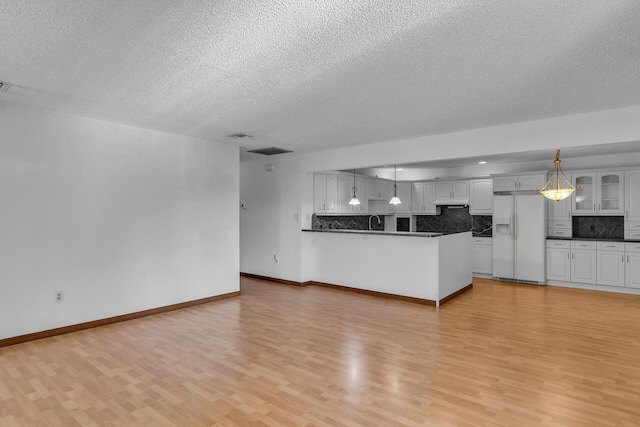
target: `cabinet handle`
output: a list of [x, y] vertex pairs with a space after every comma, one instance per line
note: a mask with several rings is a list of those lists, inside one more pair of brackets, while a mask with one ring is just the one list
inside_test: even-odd
[[596, 210], [596, 206], [594, 202], [593, 208], [594, 212]]
[[622, 255], [621, 258], [621, 262], [624, 262], [624, 255]]
[[569, 252], [567, 252], [567, 257], [569, 260]]
[[601, 204], [598, 204], [598, 210], [601, 210]]

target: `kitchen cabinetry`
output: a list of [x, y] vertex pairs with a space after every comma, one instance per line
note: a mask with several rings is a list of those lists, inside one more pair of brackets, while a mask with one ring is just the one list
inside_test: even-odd
[[393, 195], [393, 181], [381, 180], [370, 180], [371, 186], [369, 193], [369, 214], [386, 214], [407, 213], [411, 213], [411, 198], [412, 194], [410, 182], [397, 182], [397, 195], [400, 199], [402, 203], [399, 205], [391, 205], [389, 202]]
[[546, 183], [546, 173], [542, 172], [535, 172], [537, 173], [516, 175], [498, 176], [493, 176], [493, 191], [497, 192], [522, 191], [537, 190], [541, 189]]
[[436, 181], [436, 203], [443, 204], [469, 204], [469, 181], [465, 180], [459, 180], [457, 181]]
[[339, 174], [337, 178], [337, 213], [354, 214], [367, 214], [367, 197], [365, 179], [356, 176], [355, 180], [356, 194], [360, 203], [359, 205], [350, 205], [349, 202], [353, 196], [354, 179], [353, 175]]
[[[388, 212], [393, 214], [394, 213], [411, 213], [412, 198], [412, 190], [410, 182], [397, 182], [397, 197], [401, 200], [402, 204], [396, 205], [388, 204]], [[389, 199], [393, 196], [393, 183], [391, 183], [391, 195]]]
[[472, 269], [473, 273], [477, 273], [491, 275], [492, 271], [493, 256], [492, 253], [492, 237], [472, 237]]
[[630, 170], [625, 173], [625, 239], [635, 239], [640, 240], [640, 170]]
[[338, 173], [316, 173], [314, 176], [314, 213], [337, 213], [337, 194], [338, 190], [337, 181]]
[[595, 242], [577, 241], [571, 241], [571, 280], [577, 282], [595, 284], [597, 280], [596, 273], [596, 247]]
[[469, 213], [472, 215], [491, 215], [493, 212], [493, 179], [478, 179], [469, 181], [470, 194], [469, 201]]
[[547, 271], [547, 280], [564, 281], [571, 281], [571, 254], [570, 241], [552, 240], [548, 240], [546, 245]]
[[572, 172], [573, 185], [577, 188], [572, 197], [572, 215], [620, 215], [624, 214], [624, 173], [620, 172]]
[[617, 242], [597, 242], [597, 267], [596, 265], [597, 278], [596, 282], [600, 285], [619, 286], [621, 287], [625, 285], [625, 265], [624, 260], [625, 256], [623, 243]]
[[625, 283], [626, 287], [635, 288], [640, 288], [640, 243], [625, 243]]
[[[570, 197], [560, 201], [548, 200], [546, 201], [547, 205], [547, 235], [550, 237], [572, 237], [572, 228], [571, 211], [572, 201]], [[567, 174], [567, 179], [571, 179], [569, 174]]]
[[435, 182], [412, 182], [411, 205], [411, 213], [427, 215], [433, 215], [437, 214], [437, 209], [435, 203]]

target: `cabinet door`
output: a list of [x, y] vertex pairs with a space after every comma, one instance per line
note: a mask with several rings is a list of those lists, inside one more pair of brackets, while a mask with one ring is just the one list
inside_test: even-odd
[[435, 200], [436, 182], [425, 182], [423, 188], [423, 203], [424, 209], [423, 211], [425, 214], [436, 215], [437, 211], [437, 208], [435, 204]]
[[595, 284], [597, 279], [596, 276], [596, 251], [590, 250], [579, 250], [573, 249], [571, 255], [571, 280], [575, 282]]
[[326, 182], [326, 174], [314, 174], [314, 213], [327, 213], [326, 196], [327, 191]]
[[627, 171], [625, 175], [625, 220], [630, 221], [640, 221], [640, 170], [633, 170], [631, 171]]
[[337, 174], [326, 174], [326, 192], [327, 196], [326, 199], [327, 213], [337, 213], [338, 205], [337, 207], [338, 193]]
[[424, 188], [425, 182], [412, 182], [411, 205], [411, 212], [419, 214], [423, 213], [425, 209], [424, 202]]
[[546, 180], [546, 176], [543, 174], [536, 174], [532, 175], [524, 175], [518, 176], [518, 191], [531, 190], [540, 190], [545, 184]]
[[491, 179], [484, 180], [470, 180], [470, 195], [469, 200], [470, 202], [469, 213], [473, 215], [491, 215], [493, 211], [493, 184]]
[[451, 195], [453, 200], [466, 203], [469, 203], [469, 181], [455, 181], [451, 182]]
[[353, 206], [348, 204], [353, 194], [354, 181], [352, 176], [343, 175], [339, 175], [337, 179], [337, 213], [353, 213]]
[[547, 280], [564, 281], [571, 281], [571, 270], [570, 249], [562, 248], [547, 248], [546, 252], [547, 262]]
[[449, 181], [437, 181], [436, 184], [436, 200], [450, 200], [452, 197], [452, 183]]
[[606, 251], [597, 251], [597, 284], [601, 285], [618, 286], [624, 286], [625, 279], [624, 268], [624, 252]]
[[367, 185], [369, 180], [362, 178], [358, 177], [356, 180], [356, 194], [361, 204], [356, 206], [355, 212], [366, 214], [368, 211], [368, 198], [367, 196], [368, 192]]
[[503, 176], [499, 177], [493, 177], [493, 191], [499, 192], [502, 191], [513, 191], [517, 190], [517, 186], [518, 182], [517, 176]]
[[472, 247], [472, 271], [475, 273], [488, 274], [492, 274], [492, 245], [482, 244], [475, 245], [475, 243]]
[[627, 287], [636, 288], [640, 288], [640, 252], [627, 252], [625, 256], [626, 260], [625, 273], [626, 278], [625, 285]]
[[598, 205], [597, 208], [598, 212], [602, 214], [624, 214], [624, 174], [621, 172], [603, 172], [597, 174], [597, 188], [596, 192]]
[[571, 197], [558, 201], [547, 199], [547, 205], [548, 221], [567, 221], [571, 220], [571, 208], [572, 200]]
[[395, 208], [392, 212], [399, 213], [410, 213], [411, 206], [412, 200], [411, 198], [412, 194], [411, 183], [407, 182], [397, 182], [397, 196], [400, 198], [401, 204], [397, 205], [389, 205], [390, 207]]
[[596, 174], [592, 173], [577, 174], [572, 174], [573, 184], [576, 189], [572, 196], [572, 214], [592, 214], [596, 212], [596, 198], [595, 194], [596, 190]]

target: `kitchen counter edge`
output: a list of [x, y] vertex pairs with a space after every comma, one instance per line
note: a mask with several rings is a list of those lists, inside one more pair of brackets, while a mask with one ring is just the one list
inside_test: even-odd
[[447, 234], [444, 233], [414, 232], [392, 232], [388, 231], [366, 230], [357, 230], [335, 229], [303, 229], [300, 231], [307, 232], [334, 233], [351, 234], [385, 235], [393, 236], [420, 237], [439, 237]]

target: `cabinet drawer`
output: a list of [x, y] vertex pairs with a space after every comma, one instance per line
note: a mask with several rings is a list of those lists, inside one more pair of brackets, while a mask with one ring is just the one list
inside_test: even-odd
[[598, 251], [620, 251], [624, 250], [624, 244], [621, 242], [598, 242], [597, 247]]
[[549, 237], [571, 237], [572, 235], [572, 230], [570, 229], [549, 229], [547, 233]]
[[546, 247], [551, 248], [567, 248], [567, 249], [571, 247], [571, 241], [555, 240], [547, 240], [546, 245]]
[[475, 245], [492, 245], [492, 238], [490, 237], [475, 237], [473, 238], [472, 239], [472, 243]]
[[640, 231], [640, 222], [626, 222], [625, 226], [625, 230], [634, 231]]
[[640, 230], [638, 231], [626, 231], [625, 234], [625, 239], [630, 240], [640, 240]]
[[568, 221], [559, 220], [561, 221], [548, 221], [548, 228], [552, 229], [553, 228], [572, 228], [572, 222], [567, 220]]
[[588, 249], [595, 250], [596, 248], [596, 243], [598, 242], [590, 241], [572, 241], [571, 244], [571, 248], [576, 249]]
[[625, 250], [628, 252], [640, 252], [640, 242], [638, 243], [625, 243]]

